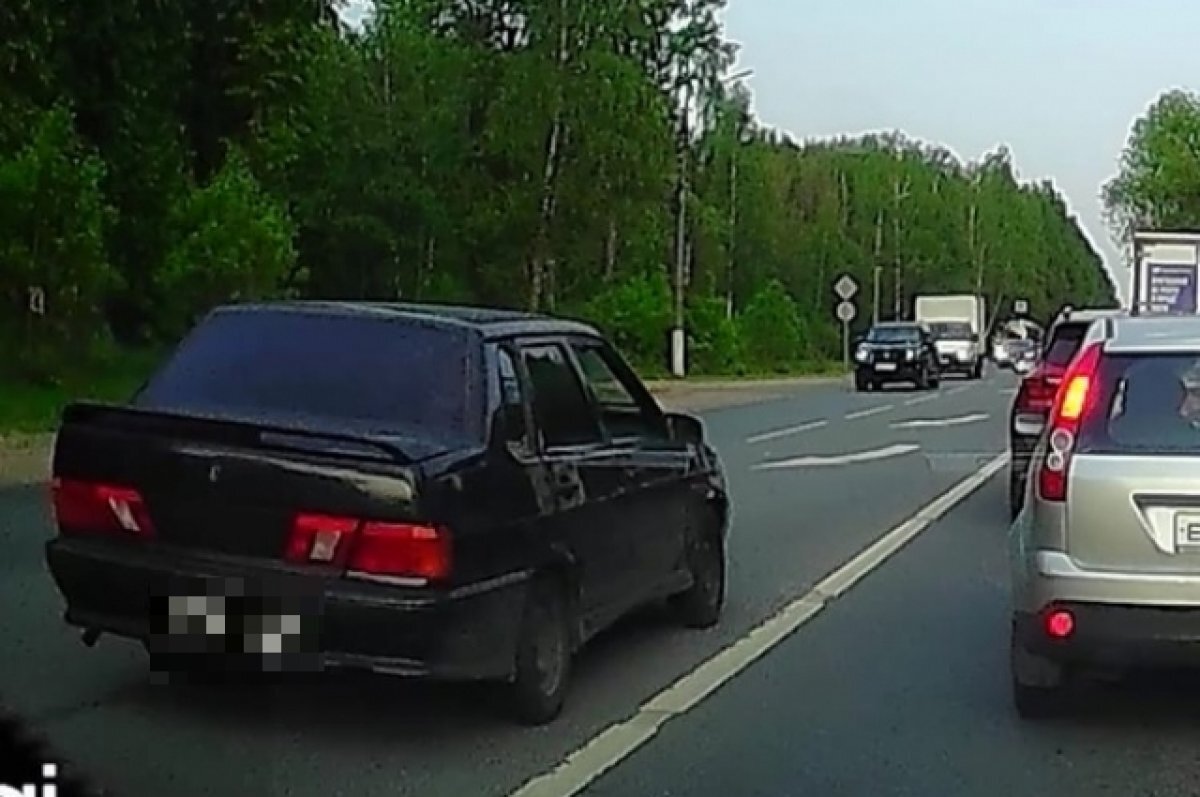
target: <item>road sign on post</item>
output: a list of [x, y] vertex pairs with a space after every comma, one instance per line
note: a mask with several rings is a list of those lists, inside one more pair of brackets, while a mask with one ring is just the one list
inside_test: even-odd
[[853, 298], [858, 291], [858, 284], [850, 275], [846, 274], [841, 276], [835, 283], [833, 287], [836, 294], [840, 299], [846, 302]]

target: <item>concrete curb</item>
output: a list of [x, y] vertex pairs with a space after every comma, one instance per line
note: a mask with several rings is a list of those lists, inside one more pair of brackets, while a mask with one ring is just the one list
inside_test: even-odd
[[[775, 399], [787, 393], [789, 389], [807, 385], [834, 384], [844, 380], [838, 377], [795, 377], [789, 378], [738, 381], [705, 380], [653, 381], [646, 384], [668, 411], [698, 412], [741, 406]], [[54, 437], [53, 433], [0, 435], [0, 486], [7, 487], [41, 484], [47, 482]]]
[[51, 433], [22, 435], [0, 435], [0, 486], [18, 486], [43, 483], [48, 480], [49, 462], [55, 436]]

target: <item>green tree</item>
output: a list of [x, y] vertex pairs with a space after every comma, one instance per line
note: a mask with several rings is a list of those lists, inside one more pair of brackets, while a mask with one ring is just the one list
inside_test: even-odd
[[[39, 379], [51, 376], [65, 353], [73, 351], [82, 358], [99, 339], [105, 324], [98, 309], [116, 284], [116, 276], [104, 258], [103, 235], [111, 214], [99, 189], [105, 173], [103, 163], [77, 139], [69, 112], [60, 107], [37, 115], [29, 142], [11, 157], [0, 157], [0, 305], [7, 309], [0, 314], [0, 340], [11, 355], [7, 364]], [[44, 315], [31, 313], [29, 290], [42, 291]]]
[[1105, 186], [1103, 194], [1109, 222], [1115, 234], [1127, 241], [1137, 227], [1164, 229], [1200, 228], [1200, 95], [1182, 91], [1171, 91], [1161, 96], [1134, 125], [1121, 159], [1118, 175]]
[[235, 300], [256, 300], [281, 296], [303, 276], [294, 273], [293, 227], [284, 209], [261, 189], [242, 156], [234, 153], [207, 185], [195, 189], [185, 196], [171, 215], [175, 243], [167, 256], [160, 289], [172, 300], [170, 319], [178, 325], [163, 331], [178, 334], [214, 305]]

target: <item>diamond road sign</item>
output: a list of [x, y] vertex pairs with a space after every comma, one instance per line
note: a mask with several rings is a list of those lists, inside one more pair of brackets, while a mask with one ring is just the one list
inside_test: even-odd
[[848, 275], [844, 275], [835, 282], [834, 287], [835, 292], [840, 299], [847, 301], [851, 299], [858, 291], [858, 285], [856, 281]]

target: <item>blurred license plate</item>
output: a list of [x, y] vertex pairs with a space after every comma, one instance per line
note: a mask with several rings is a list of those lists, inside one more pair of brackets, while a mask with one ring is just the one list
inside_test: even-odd
[[1176, 544], [1180, 548], [1200, 548], [1200, 513], [1192, 512], [1178, 512], [1175, 516]]
[[896, 364], [892, 363], [877, 363], [875, 366], [875, 370], [880, 371], [892, 371], [896, 370]]

